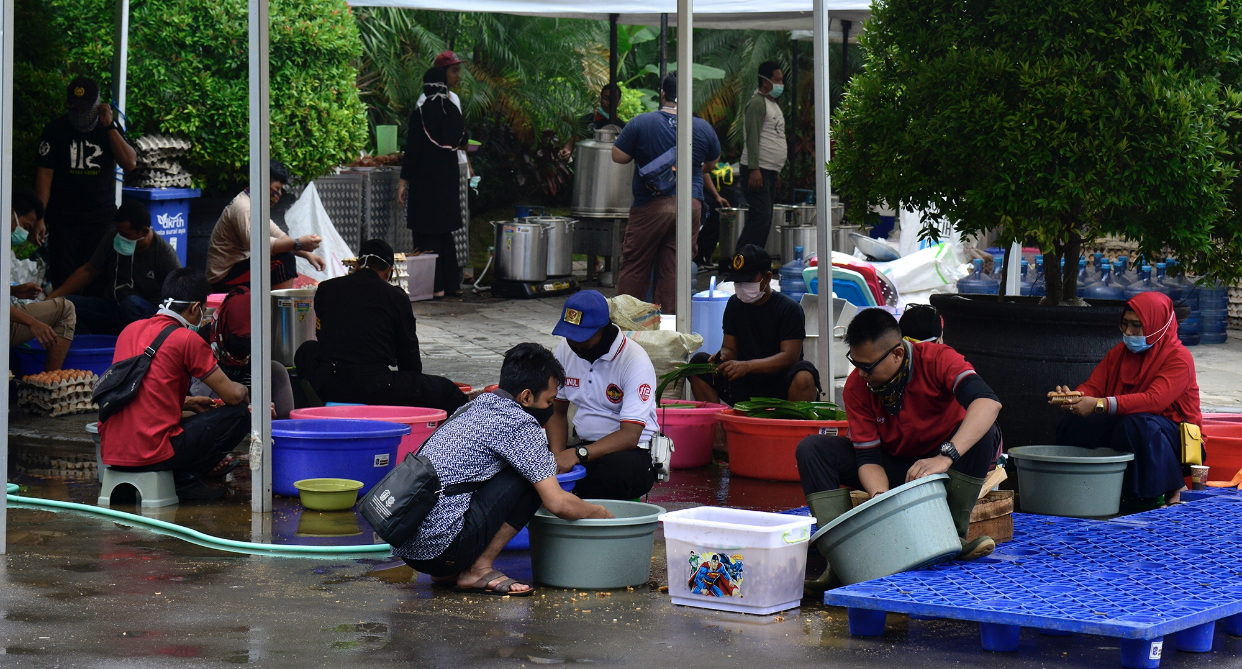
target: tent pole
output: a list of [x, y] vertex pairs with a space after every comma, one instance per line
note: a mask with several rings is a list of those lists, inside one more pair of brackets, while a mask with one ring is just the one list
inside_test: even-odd
[[270, 238], [269, 234], [270, 206], [269, 190], [270, 178], [269, 0], [249, 0], [249, 146], [251, 206], [250, 212], [251, 320], [253, 332], [259, 334], [251, 339], [251, 385], [252, 427], [250, 452], [252, 476], [252, 513], [267, 513], [272, 511], [271, 410], [270, 364], [271, 360], [271, 321]]
[[815, 141], [814, 168], [816, 201], [818, 265], [818, 328], [817, 353], [820, 369], [825, 373], [831, 401], [835, 401], [835, 373], [833, 356], [833, 318], [832, 287], [831, 184], [826, 165], [830, 158], [829, 127], [829, 106], [830, 88], [828, 39], [831, 18], [823, 0], [813, 0], [814, 20], [813, 43], [814, 47]]
[[692, 202], [691, 175], [702, 170], [702, 166], [693, 164], [693, 0], [678, 0], [677, 39], [678, 88], [677, 93], [677, 169], [679, 174], [684, 175], [676, 191], [676, 331], [689, 334], [691, 330], [692, 252], [694, 226]]
[[[610, 37], [609, 60], [609, 78], [610, 90], [614, 90], [617, 85], [618, 59], [617, 53], [618, 49], [618, 14], [613, 13], [609, 15]], [[619, 108], [620, 99], [613, 99], [610, 111], [610, 123], [614, 125], [619, 125]]]
[[668, 61], [667, 57], [668, 35], [668, 13], [662, 13], [661, 16], [659, 41], [660, 39], [660, 81], [661, 83], [667, 74], [667, 65]]
[[[12, 151], [14, 75], [14, 28], [15, 0], [0, 0], [0, 212], [8, 215], [11, 211], [13, 168]], [[6, 380], [0, 388], [0, 444], [0, 473], [8, 473], [9, 440], [8, 419], [9, 395], [9, 384]], [[7, 238], [0, 245], [0, 274], [7, 278], [12, 275], [11, 240]], [[7, 498], [0, 495], [0, 554], [6, 553], [7, 519]], [[0, 314], [0, 337], [3, 343], [3, 350], [8, 352], [10, 343], [10, 315], [8, 309], [1, 309]], [[9, 370], [9, 355], [0, 356], [0, 378], [7, 379]]]
[[[129, 25], [129, 0], [116, 0], [115, 5], [114, 58], [112, 74], [113, 101], [118, 110], [123, 113], [116, 115], [116, 120], [124, 130], [128, 128], [124, 114], [127, 109], [127, 72]], [[118, 206], [121, 204], [123, 184], [119, 179], [116, 183], [115, 201]], [[121, 169], [117, 166], [116, 171], [122, 173]]]
[[[789, 126], [798, 128], [799, 119], [798, 108], [799, 101], [798, 96], [799, 62], [799, 44], [797, 40], [791, 39], [791, 74], [789, 78], [790, 84], [790, 97], [791, 109]], [[787, 137], [787, 157], [790, 173], [789, 183], [790, 191], [790, 204], [793, 204], [793, 191], [796, 187], [797, 181], [797, 170], [794, 133], [790, 132]], [[781, 261], [787, 262], [786, 258]]]
[[852, 26], [852, 21], [841, 20], [842, 32], [842, 54], [840, 82], [842, 90], [842, 97], [843, 97], [846, 84], [848, 83], [849, 77], [848, 55], [850, 34]]

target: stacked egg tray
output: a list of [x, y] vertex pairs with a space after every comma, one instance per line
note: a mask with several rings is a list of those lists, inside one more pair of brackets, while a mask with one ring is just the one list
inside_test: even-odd
[[73, 480], [98, 480], [97, 462], [95, 454], [71, 454], [45, 455], [20, 449], [15, 450], [17, 473], [34, 477]]
[[916, 619], [940, 618], [979, 622], [983, 649], [994, 651], [1017, 651], [1021, 627], [1037, 628], [1046, 635], [1088, 634], [1119, 638], [1123, 666], [1134, 669], [1158, 668], [1165, 635], [1173, 635], [1178, 651], [1211, 652], [1216, 621], [1223, 621], [1226, 633], [1242, 637], [1242, 496], [1235, 492], [1206, 495], [1193, 502], [1107, 521], [1084, 520], [1014, 513], [1015, 539], [999, 547], [991, 557], [965, 562], [953, 562], [831, 590], [824, 595], [824, 604], [846, 607], [851, 635], [878, 636], [884, 632], [886, 612], [905, 613]]
[[[400, 288], [408, 293], [408, 277], [406, 261], [406, 254], [402, 253], [394, 253], [394, 270], [389, 282], [392, 285]], [[344, 266], [346, 266], [351, 274], [356, 270], [357, 258], [346, 258], [341, 261]]]
[[98, 412], [98, 407], [92, 400], [93, 387], [98, 378], [93, 372], [82, 370], [62, 370], [58, 372], [47, 372], [23, 377], [17, 383], [18, 406], [23, 412], [35, 415], [53, 417], [83, 413]]

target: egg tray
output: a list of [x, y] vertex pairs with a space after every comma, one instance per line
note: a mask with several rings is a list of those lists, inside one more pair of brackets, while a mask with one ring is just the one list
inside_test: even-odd
[[15, 451], [17, 473], [25, 475], [47, 478], [78, 480], [93, 480], [98, 478], [97, 462], [94, 454], [78, 454], [46, 455], [25, 451]]
[[[408, 272], [406, 262], [406, 254], [398, 252], [394, 254], [394, 270], [389, 281], [390, 285], [396, 286], [408, 293]], [[348, 273], [352, 274], [356, 270], [357, 258], [344, 258], [341, 262], [348, 269]]]
[[93, 391], [93, 382], [68, 383], [54, 387], [48, 387], [18, 381], [18, 393], [41, 397], [47, 399], [57, 399], [79, 394], [84, 394], [89, 398]]
[[90, 390], [63, 391], [53, 396], [50, 391], [26, 389], [18, 389], [18, 402], [38, 405], [50, 410], [57, 405], [76, 404], [82, 402], [90, 402], [94, 399]]
[[985, 650], [1016, 650], [1021, 627], [1037, 628], [1049, 633], [1081, 633], [1121, 638], [1124, 667], [1158, 667], [1164, 635], [1175, 634], [1179, 650], [1210, 651], [1215, 622], [1223, 620], [1228, 633], [1242, 636], [1242, 508], [1242, 495], [1221, 493], [1184, 504], [1102, 522], [1014, 513], [1014, 540], [999, 547], [992, 556], [968, 562], [954, 562], [835, 589], [825, 593], [824, 604], [848, 607], [851, 634], [866, 636], [883, 634], [885, 612], [905, 613], [917, 618], [943, 618], [979, 622]]

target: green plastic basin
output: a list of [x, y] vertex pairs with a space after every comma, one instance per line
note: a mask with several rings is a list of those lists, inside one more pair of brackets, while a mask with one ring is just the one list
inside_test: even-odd
[[612, 519], [587, 519], [568, 521], [558, 518], [543, 508], [539, 509], [528, 525], [529, 529], [533, 578], [540, 583], [556, 587], [583, 589], [609, 589], [640, 585], [649, 582], [654, 535], [658, 525], [658, 516], [666, 511], [661, 507], [640, 502], [607, 500], [587, 500], [605, 507], [616, 517]]
[[294, 486], [299, 492], [300, 501], [305, 508], [317, 511], [338, 511], [352, 508], [358, 497], [358, 491], [364, 486], [363, 482], [349, 479], [329, 478], [315, 478], [295, 481]]
[[1130, 462], [1134, 460], [1134, 454], [1108, 449], [1090, 449], [1071, 446], [1049, 445], [1032, 445], [1008, 449], [1008, 455], [1016, 461], [1020, 505], [1023, 512], [1047, 515], [1086, 518], [1112, 516], [1118, 513], [1125, 470]]

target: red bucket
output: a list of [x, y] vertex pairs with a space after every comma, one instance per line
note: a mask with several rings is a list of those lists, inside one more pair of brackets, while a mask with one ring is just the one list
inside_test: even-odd
[[399, 423], [409, 425], [411, 429], [410, 434], [403, 437], [398, 448], [396, 464], [400, 463], [408, 453], [416, 453], [435, 430], [447, 417], [447, 412], [437, 409], [401, 406], [360, 405], [352, 406], [312, 407], [296, 409], [289, 415], [293, 419], [353, 419], [370, 420]]
[[1215, 424], [1204, 422], [1203, 433], [1207, 458], [1204, 463], [1210, 468], [1208, 481], [1230, 481], [1242, 468], [1242, 424]]
[[740, 476], [767, 480], [800, 481], [795, 454], [798, 443], [807, 436], [819, 434], [848, 437], [847, 421], [817, 421], [756, 418], [739, 415], [733, 409], [719, 412], [718, 416], [726, 432], [730, 471]]
[[664, 400], [657, 410], [657, 417], [663, 432], [673, 440], [675, 450], [672, 454], [670, 464], [674, 469], [687, 469], [705, 466], [711, 462], [713, 446], [715, 439], [719, 412], [728, 409], [728, 405], [702, 402]]

